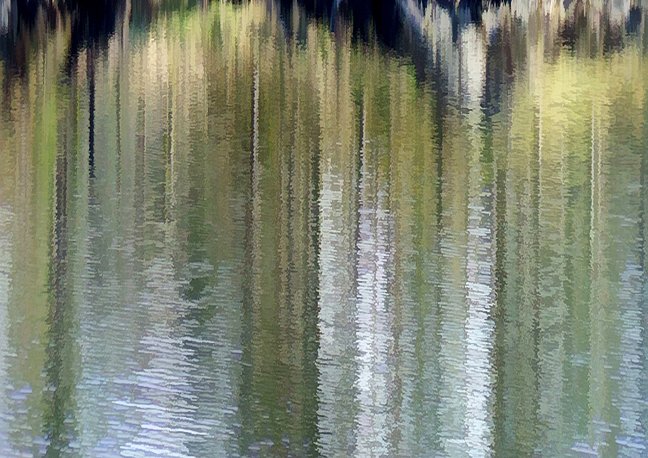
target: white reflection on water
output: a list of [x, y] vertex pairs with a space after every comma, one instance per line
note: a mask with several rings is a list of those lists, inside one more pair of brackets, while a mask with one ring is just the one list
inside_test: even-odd
[[389, 199], [388, 186], [379, 173], [378, 165], [382, 151], [366, 137], [363, 118], [363, 145], [360, 151], [360, 162], [357, 258], [357, 299], [356, 338], [358, 369], [356, 381], [358, 401], [357, 428], [358, 456], [384, 456], [392, 453], [392, 429], [395, 422], [392, 411], [393, 361], [391, 357], [393, 350], [392, 329], [393, 325], [392, 306], [390, 302], [391, 267], [393, 263], [392, 246], [393, 230], [391, 216], [387, 207]]

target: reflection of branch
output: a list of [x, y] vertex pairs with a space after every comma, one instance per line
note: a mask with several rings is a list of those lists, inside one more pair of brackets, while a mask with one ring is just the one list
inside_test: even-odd
[[[648, 232], [647, 221], [646, 221], [648, 209], [648, 183], [647, 179], [648, 169], [648, 151], [644, 150], [641, 157], [640, 174], [640, 178], [641, 200], [640, 198], [641, 205], [639, 211], [639, 226], [640, 254], [639, 252], [641, 269], [644, 274], [644, 283], [648, 277], [648, 272], [646, 272], [647, 242]], [[648, 325], [648, 313], [646, 313], [646, 320]], [[648, 331], [648, 327], [643, 328]], [[646, 292], [648, 295], [648, 286]], [[648, 132], [648, 129], [643, 130]]]
[[253, 79], [253, 89], [252, 126], [253, 130], [252, 139], [252, 163], [255, 181], [254, 186], [258, 186], [258, 164], [259, 128], [258, 109], [259, 111], [259, 79], [258, 56], [257, 57], [254, 64]]
[[259, 61], [258, 50], [255, 50], [253, 74], [252, 127], [252, 143], [251, 158], [252, 212], [253, 236], [254, 239], [254, 227], [259, 216], [260, 210], [259, 182], [260, 180], [259, 147]]
[[87, 69], [89, 98], [89, 131], [88, 150], [89, 172], [90, 179], [95, 177], [94, 144], [94, 139], [95, 95], [95, 85], [94, 62], [94, 50], [93, 46], [89, 46], [87, 53]]
[[52, 387], [46, 398], [46, 409], [44, 417], [44, 428], [49, 442], [45, 456], [57, 456], [61, 451], [66, 449], [74, 435], [74, 416], [69, 414], [73, 411], [74, 397], [74, 373], [72, 362], [75, 356], [75, 350], [72, 343], [73, 313], [70, 297], [68, 271], [68, 193], [68, 161], [67, 152], [64, 148], [57, 156], [55, 166], [54, 189], [54, 205], [52, 247], [49, 262], [49, 285], [50, 291], [48, 299], [49, 309], [47, 323], [48, 327], [45, 372], [48, 385]]

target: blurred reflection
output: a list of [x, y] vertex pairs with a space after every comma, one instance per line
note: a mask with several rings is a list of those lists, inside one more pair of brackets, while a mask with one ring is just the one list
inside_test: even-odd
[[124, 1], [117, 4], [0, 1], [0, 381], [0, 455], [336, 456], [645, 455], [648, 451], [648, 276], [646, 272], [648, 189], [647, 13], [640, 2], [410, 2], [285, 2], [207, 3]]

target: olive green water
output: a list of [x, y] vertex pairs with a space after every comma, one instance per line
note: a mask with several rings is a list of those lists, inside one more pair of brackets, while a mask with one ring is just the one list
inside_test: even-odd
[[390, 39], [352, 29], [349, 15], [310, 16], [297, 4], [287, 11], [270, 1], [168, 7], [128, 2], [110, 34], [75, 47], [75, 17], [62, 12], [49, 21], [39, 15], [29, 28], [0, 27], [0, 432], [0, 456], [445, 456], [648, 456], [648, 54], [648, 12], [633, 2], [594, 2], [590, 6], [524, 2], [486, 8], [475, 23], [437, 4], [396, 3], [405, 27]]

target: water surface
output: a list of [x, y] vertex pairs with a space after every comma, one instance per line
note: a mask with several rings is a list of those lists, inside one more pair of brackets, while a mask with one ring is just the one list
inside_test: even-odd
[[648, 55], [648, 12], [636, 1], [517, 2], [475, 7], [403, 0], [373, 10], [345, 1], [319, 4], [252, 0], [240, 3], [126, 0], [106, 9], [51, 3], [43, 6], [0, 0], [0, 456], [524, 456], [648, 456]]

